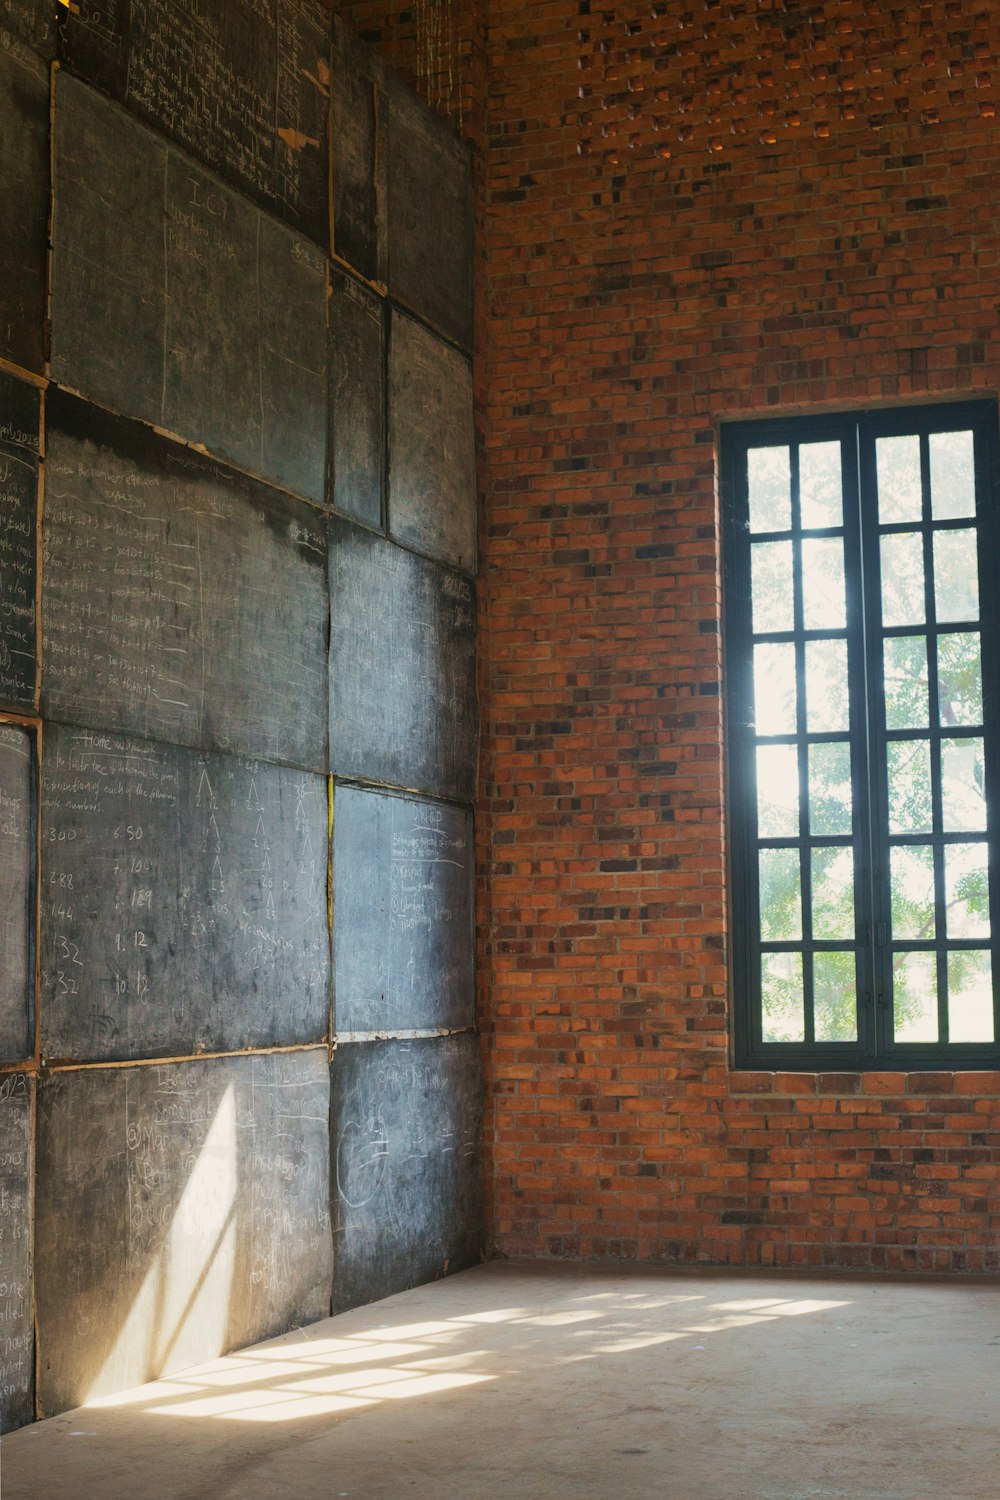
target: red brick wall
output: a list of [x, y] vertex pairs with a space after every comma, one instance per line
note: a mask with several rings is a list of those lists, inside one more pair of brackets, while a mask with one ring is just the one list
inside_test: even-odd
[[488, 1067], [494, 1245], [508, 1254], [955, 1270], [999, 1269], [1000, 1075], [739, 1075], [728, 1064], [716, 424], [728, 415], [995, 391], [1000, 383], [1000, 132], [994, 109], [1000, 75], [1000, 9], [981, 0], [885, 7], [858, 3], [590, 3], [574, 0], [489, 0], [484, 305], [486, 432], [483, 568], [486, 716], [479, 830], [487, 857], [481, 889], [481, 984]]

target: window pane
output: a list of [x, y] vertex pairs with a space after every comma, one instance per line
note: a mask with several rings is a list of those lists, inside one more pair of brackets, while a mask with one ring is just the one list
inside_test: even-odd
[[796, 696], [795, 648], [792, 643], [767, 643], [754, 646], [754, 683], [756, 731], [758, 735], [793, 734], [796, 729]]
[[799, 832], [799, 787], [797, 750], [795, 746], [758, 746], [756, 759], [757, 769], [758, 830], [759, 837], [796, 837]]
[[814, 980], [814, 1026], [815, 1040], [821, 1042], [852, 1042], [857, 1040], [857, 1001], [855, 960], [854, 951], [822, 952], [814, 954], [813, 968]]
[[943, 829], [947, 832], [981, 831], [986, 829], [986, 813], [984, 788], [983, 741], [979, 736], [967, 739], [959, 740], [942, 739], [941, 745], [942, 795]]
[[980, 641], [978, 632], [961, 632], [938, 636], [939, 705], [941, 726], [973, 726], [983, 723], [983, 716]]
[[849, 730], [849, 700], [847, 646], [845, 640], [820, 640], [805, 642], [805, 679], [808, 732], [815, 733]]
[[884, 696], [887, 729], [901, 729], [927, 727], [929, 723], [929, 710], [926, 637], [921, 636], [887, 637], [884, 642]]
[[792, 542], [755, 543], [752, 548], [752, 593], [753, 627], [756, 633], [793, 629], [793, 597]]
[[765, 953], [761, 955], [762, 983], [763, 1037], [764, 1042], [802, 1042], [805, 1038], [802, 955], [798, 953]]
[[855, 939], [854, 882], [854, 857], [852, 849], [842, 847], [824, 848], [813, 848], [811, 859], [812, 907], [812, 937], [818, 940]]
[[876, 451], [879, 516], [882, 525], [922, 519], [919, 436], [914, 435], [877, 438]]
[[839, 440], [821, 443], [803, 444], [799, 450], [800, 498], [801, 524], [803, 528], [839, 527], [843, 520], [843, 511], [841, 485], [841, 446]]
[[896, 941], [909, 939], [934, 940], [936, 935], [933, 849], [929, 846], [894, 847], [890, 853], [892, 939]]
[[802, 546], [802, 575], [804, 624], [807, 629], [834, 629], [846, 624], [843, 542], [841, 538], [803, 539]]
[[883, 623], [886, 627], [922, 623], [925, 617], [923, 543], [919, 533], [901, 533], [881, 537]]
[[986, 843], [946, 844], [944, 853], [945, 861], [946, 912], [947, 934], [949, 938], [985, 938], [990, 936], [988, 853]]
[[911, 953], [897, 953], [893, 957], [893, 993], [894, 1037], [896, 1042], [936, 1042], [939, 1035], [937, 1002], [936, 955], [932, 953]]
[[809, 749], [809, 796], [810, 828], [811, 834], [849, 834], [852, 830], [852, 811], [853, 803], [851, 779], [850, 746], [846, 743], [812, 745]]
[[887, 747], [889, 822], [889, 833], [915, 833], [932, 831], [932, 812], [930, 762], [930, 748], [926, 739], [891, 743]]
[[760, 927], [762, 941], [769, 942], [793, 941], [802, 938], [800, 859], [798, 848], [790, 849], [760, 849], [759, 856]]
[[971, 431], [930, 434], [929, 441], [932, 513], [935, 520], [955, 519], [975, 515], [973, 436]]
[[994, 1002], [990, 953], [983, 951], [950, 952], [948, 956], [949, 1020], [949, 1039], [953, 1042], [992, 1042], [994, 1038]]
[[975, 528], [934, 533], [934, 571], [936, 610], [938, 622], [977, 620], [979, 616], [979, 595], [977, 561], [977, 534]]
[[750, 449], [747, 454], [750, 528], [752, 532], [760, 532], [789, 530], [791, 526], [791, 503], [789, 450], [787, 446]]

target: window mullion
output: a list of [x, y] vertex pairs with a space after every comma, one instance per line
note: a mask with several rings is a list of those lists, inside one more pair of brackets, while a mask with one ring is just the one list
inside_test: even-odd
[[797, 756], [800, 792], [799, 823], [799, 854], [802, 933], [803, 995], [805, 1045], [812, 1045], [815, 1040], [815, 1005], [812, 930], [809, 777], [806, 712], [803, 574], [803, 565], [799, 449], [793, 442], [790, 446], [790, 492], [793, 541], [793, 616], [795, 651]]
[[884, 682], [881, 636], [881, 575], [874, 437], [863, 422], [855, 431], [857, 488], [855, 511], [858, 526], [859, 588], [859, 658], [863, 675], [859, 685], [858, 754], [862, 767], [864, 818], [862, 825], [864, 878], [864, 926], [859, 921], [859, 974], [863, 956], [866, 981], [862, 990], [866, 1049], [873, 1059], [881, 1055], [885, 1048], [892, 965], [886, 940], [890, 928], [887, 759], [884, 707]]
[[938, 671], [937, 630], [929, 445], [927, 431], [920, 433], [921, 500], [924, 573], [924, 597], [927, 649], [930, 763], [932, 811], [932, 857], [933, 861], [938, 1031], [940, 1043], [946, 1044], [949, 1037], [948, 992], [948, 962], [943, 940], [946, 911], [943, 830]]

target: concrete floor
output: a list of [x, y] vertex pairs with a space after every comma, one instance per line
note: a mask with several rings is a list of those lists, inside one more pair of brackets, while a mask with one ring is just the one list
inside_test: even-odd
[[316, 1325], [11, 1435], [0, 1446], [0, 1495], [8, 1500], [396, 1500], [645, 1500], [992, 1500], [1000, 1494], [1000, 1285], [523, 1266], [498, 1262]]

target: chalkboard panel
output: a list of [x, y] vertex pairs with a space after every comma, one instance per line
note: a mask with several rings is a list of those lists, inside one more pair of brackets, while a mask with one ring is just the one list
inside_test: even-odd
[[388, 282], [390, 293], [466, 349], [472, 342], [472, 172], [469, 148], [454, 135], [444, 121], [425, 107], [399, 80], [386, 73], [387, 109]]
[[35, 869], [35, 824], [33, 806], [34, 763], [32, 734], [14, 725], [0, 722], [0, 1058], [12, 1061], [24, 1059], [33, 1053], [33, 1002], [34, 987], [33, 892]]
[[476, 565], [476, 489], [472, 378], [467, 359], [410, 318], [394, 311], [391, 326], [389, 373], [389, 531], [394, 537], [441, 560], [474, 572]]
[[41, 841], [42, 845], [42, 1050], [49, 1059], [118, 1060], [319, 1041], [327, 1031], [329, 970], [326, 910], [327, 804], [323, 778], [236, 758], [198, 754], [137, 739], [53, 725], [46, 728], [42, 781]]
[[335, 792], [334, 855], [334, 954], [336, 1030], [342, 1033], [465, 1027], [474, 1023], [473, 884], [474, 858], [471, 811], [441, 804], [341, 786]]
[[313, 500], [324, 500], [327, 412], [325, 263], [320, 251], [228, 189], [94, 92], [61, 71], [56, 84], [55, 191], [52, 303], [53, 377], [116, 409], [159, 424]]
[[483, 1246], [479, 1150], [481, 1131], [481, 1072], [478, 1036], [466, 1034], [444, 1038], [347, 1044], [337, 1048], [333, 1063], [335, 1242], [334, 1311], [343, 1311], [477, 1263]]
[[127, 0], [78, 0], [62, 17], [61, 54], [75, 72], [113, 96], [304, 233], [326, 245], [329, 235], [327, 202], [331, 21], [322, 0]]
[[0, 203], [0, 267], [0, 355], [31, 371], [41, 373], [44, 366], [47, 231], [49, 188], [49, 87], [47, 70], [27, 47], [9, 35], [0, 45]]
[[30, 1249], [31, 1237], [31, 1079], [23, 1073], [0, 1074], [0, 1288], [0, 1373], [0, 1432], [8, 1432], [33, 1420], [34, 1336]]
[[100, 1394], [117, 1391], [321, 1317], [329, 1312], [332, 1260], [328, 1203], [329, 1153], [329, 1080], [324, 1050], [123, 1069], [72, 1071], [48, 1075], [39, 1100], [36, 1256], [40, 1394], [46, 1414], [55, 1414]]
[[383, 72], [371, 49], [361, 41], [344, 22], [334, 19], [333, 136], [333, 226], [335, 254], [371, 281], [380, 276], [385, 234], [381, 219], [381, 196], [377, 179], [380, 110], [378, 82]]
[[0, 0], [0, 45], [9, 47], [11, 40], [27, 45], [45, 59], [54, 56], [56, 37], [55, 14], [58, 0]]
[[326, 655], [328, 612], [323, 522], [315, 510], [139, 426], [52, 390], [47, 403], [46, 501], [44, 523], [45, 592], [43, 710], [46, 716], [211, 749], [224, 749], [323, 770], [326, 762]]
[[345, 274], [332, 272], [331, 305], [331, 425], [329, 445], [331, 477], [330, 494], [335, 509], [371, 527], [381, 527], [385, 445], [385, 375], [384, 300]]
[[330, 763], [333, 773], [471, 801], [474, 792], [477, 766], [478, 718], [475, 672], [475, 586], [469, 579], [416, 556], [375, 535], [336, 518], [331, 520], [330, 553], [331, 615]]
[[37, 563], [36, 534], [40, 401], [38, 390], [0, 370], [0, 705], [27, 708], [33, 707], [36, 675], [36, 585]]

